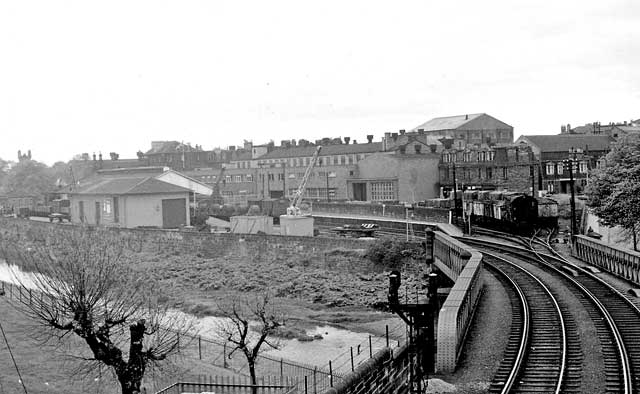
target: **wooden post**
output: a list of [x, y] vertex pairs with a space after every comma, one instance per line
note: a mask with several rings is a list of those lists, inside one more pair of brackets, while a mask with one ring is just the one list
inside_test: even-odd
[[317, 372], [317, 366], [314, 366], [313, 376], [313, 380], [314, 394], [317, 394], [317, 376], [316, 378]]
[[372, 338], [370, 334], [369, 336], [369, 348], [370, 358], [372, 358]]
[[201, 342], [201, 337], [199, 334], [198, 339], [198, 345], [199, 359], [202, 360]]
[[389, 345], [389, 328], [387, 324], [386, 326], [386, 346], [388, 349]]
[[308, 394], [308, 388], [307, 375], [305, 375], [304, 378], [304, 382], [305, 394]]
[[353, 351], [353, 347], [350, 347], [351, 364], [351, 368], [352, 372], [353, 372], [355, 368], [354, 367], [354, 360]]
[[333, 381], [332, 366], [332, 362], [333, 361], [329, 360], [329, 373], [330, 383], [330, 387], [333, 387]]

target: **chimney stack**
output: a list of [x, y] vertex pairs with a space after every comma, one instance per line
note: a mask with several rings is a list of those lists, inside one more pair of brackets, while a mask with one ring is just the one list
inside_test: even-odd
[[350, 137], [344, 137], [344, 142], [347, 146], [348, 145], [350, 141]]
[[394, 142], [396, 142], [398, 137], [398, 133], [392, 133], [392, 137]]
[[367, 135], [367, 137], [368, 143], [372, 143], [373, 139], [374, 136], [372, 135]]
[[401, 129], [400, 128], [399, 133], [401, 136], [405, 134], [406, 130], [405, 129]]
[[465, 120], [468, 120], [469, 118], [468, 114], [466, 115], [465, 116]]

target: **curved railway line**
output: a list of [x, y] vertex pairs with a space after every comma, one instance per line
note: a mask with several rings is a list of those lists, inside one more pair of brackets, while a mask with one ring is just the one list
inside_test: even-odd
[[527, 270], [505, 259], [493, 254], [485, 253], [485, 264], [500, 275], [503, 281], [510, 284], [512, 301], [512, 329], [502, 361], [489, 389], [490, 393], [517, 393], [532, 392], [559, 393], [564, 385], [564, 380], [567, 362], [567, 351], [568, 331], [564, 316], [566, 312], [561, 309], [557, 300], [548, 287]]
[[[544, 240], [537, 236], [527, 240], [508, 235], [503, 238], [511, 243], [499, 243], [466, 237], [460, 239], [482, 250], [497, 250], [529, 261], [561, 278], [578, 297], [594, 324], [601, 344], [604, 361], [605, 387], [606, 392], [625, 393], [639, 392], [640, 358], [640, 310], [625, 295], [585, 269], [576, 265], [559, 255], [549, 255], [539, 250], [536, 246], [543, 246], [547, 251], [550, 246], [549, 239]], [[524, 246], [511, 245], [517, 243]]]
[[[538, 233], [528, 239], [492, 230], [474, 229], [475, 234], [489, 236], [495, 240], [472, 237], [459, 237], [458, 239], [469, 244], [488, 256], [487, 265], [499, 265], [490, 255], [498, 253], [502, 256], [511, 256], [537, 267], [557, 278], [573, 293], [584, 308], [594, 326], [601, 348], [604, 375], [603, 390], [609, 393], [640, 393], [640, 302], [634, 301], [624, 293], [626, 289], [617, 288], [603, 280], [588, 269], [578, 265], [567, 259], [555, 250], [551, 245], [552, 232], [548, 232], [546, 236]], [[564, 313], [568, 354], [564, 356], [567, 362], [563, 376], [563, 382], [558, 386], [558, 371], [547, 370], [544, 374], [546, 390], [527, 390], [526, 386], [517, 386], [518, 380], [513, 378], [524, 372], [506, 371], [507, 359], [501, 364], [490, 387], [490, 392], [583, 392], [580, 387], [580, 377], [583, 373], [577, 354], [581, 352], [581, 345], [575, 330], [576, 323], [568, 313]], [[515, 339], [523, 333], [523, 322], [517, 322], [523, 312], [521, 301], [512, 300], [512, 315], [514, 320], [512, 327], [517, 328], [511, 334], [504, 357], [514, 358], [516, 344], [522, 342], [522, 337]], [[406, 231], [385, 226], [375, 233], [403, 240], [406, 240]], [[519, 277], [524, 274], [515, 274], [514, 269], [500, 266], [501, 276], [514, 274]], [[557, 348], [556, 339], [549, 339], [547, 346], [551, 348]], [[507, 285], [513, 298], [519, 292], [511, 285]], [[423, 234], [416, 233], [411, 239], [422, 240]], [[321, 232], [330, 232], [330, 226], [323, 226]], [[520, 368], [526, 371], [526, 362], [521, 362]], [[566, 312], [566, 307], [560, 302], [560, 308]], [[521, 291], [527, 288], [519, 283]], [[516, 365], [516, 361], [509, 364]]]

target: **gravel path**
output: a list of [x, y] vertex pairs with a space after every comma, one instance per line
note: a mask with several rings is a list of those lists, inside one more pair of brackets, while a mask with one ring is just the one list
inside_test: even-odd
[[488, 387], [500, 363], [507, 341], [510, 330], [511, 318], [511, 303], [501, 282], [492, 274], [485, 270], [483, 274], [484, 286], [484, 293], [479, 303], [477, 312], [472, 323], [460, 361], [458, 369], [453, 374], [445, 375], [436, 375], [435, 377], [454, 384], [457, 389], [454, 393], [477, 393], [484, 392]]

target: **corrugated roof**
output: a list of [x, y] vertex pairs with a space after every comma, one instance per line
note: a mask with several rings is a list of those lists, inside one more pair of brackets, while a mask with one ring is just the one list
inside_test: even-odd
[[114, 195], [139, 194], [171, 193], [182, 192], [190, 192], [190, 190], [182, 187], [158, 180], [152, 177], [141, 177], [123, 177], [119, 178], [107, 177], [97, 177], [91, 178], [83, 182], [78, 187], [72, 194], [84, 194], [101, 195], [105, 194]]
[[486, 114], [482, 113], [477, 114], [459, 115], [454, 116], [442, 117], [434, 118], [412, 129], [412, 131], [416, 131], [419, 129], [423, 129], [427, 131], [449, 130], [456, 129], [460, 127], [474, 119]]
[[[372, 153], [382, 151], [382, 142], [371, 142], [373, 143], [351, 144], [336, 144], [323, 146], [319, 156], [347, 154]], [[317, 146], [305, 146], [307, 147], [295, 146], [297, 147], [282, 148], [278, 148], [259, 157], [260, 160], [299, 157], [308, 157], [312, 156], [317, 148]]]
[[522, 136], [521, 139], [526, 139], [533, 145], [539, 148], [541, 152], [567, 152], [572, 148], [588, 149], [592, 151], [601, 151], [608, 150], [614, 139], [608, 136], [604, 135], [565, 134], [561, 135], [534, 135]]

